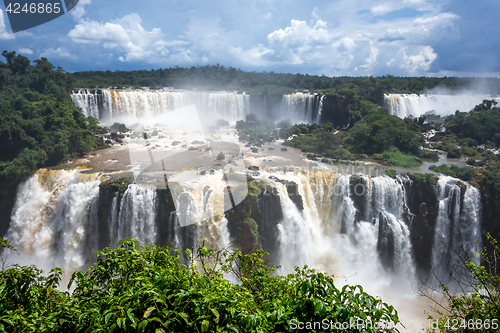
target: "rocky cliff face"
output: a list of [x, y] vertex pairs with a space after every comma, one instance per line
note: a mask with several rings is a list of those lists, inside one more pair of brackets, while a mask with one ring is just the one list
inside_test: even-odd
[[425, 182], [416, 180], [410, 185], [408, 184], [411, 195], [409, 197], [409, 207], [413, 215], [411, 219], [410, 228], [410, 237], [412, 244], [416, 268], [416, 273], [422, 278], [427, 277], [431, 270], [432, 248], [433, 247], [435, 226], [438, 213], [438, 203], [435, 186], [432, 182]]
[[9, 227], [11, 216], [12, 211], [15, 203], [16, 195], [16, 187], [5, 187], [0, 189], [0, 237], [4, 237]]
[[326, 94], [323, 103], [323, 108], [320, 123], [323, 124], [330, 122], [336, 127], [343, 127], [349, 124], [349, 114], [347, 110], [347, 105], [346, 98], [341, 95], [334, 95]]

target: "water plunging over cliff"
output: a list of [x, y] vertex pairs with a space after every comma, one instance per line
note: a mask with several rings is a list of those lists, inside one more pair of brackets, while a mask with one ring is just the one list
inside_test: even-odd
[[[227, 199], [224, 190], [227, 185], [221, 174], [207, 175], [193, 183], [191, 187], [172, 192], [172, 199], [177, 201], [178, 212], [171, 208], [165, 210], [165, 197], [156, 188], [132, 185], [121, 195], [99, 187], [101, 175], [80, 170], [67, 170], [51, 171], [42, 169], [19, 187], [11, 224], [6, 236], [19, 251], [20, 256], [8, 256], [7, 261], [36, 264], [46, 268], [56, 266], [64, 268], [68, 273], [83, 268], [93, 261], [91, 255], [104, 246], [114, 246], [119, 239], [133, 236], [143, 244], [159, 243], [169, 244], [181, 250], [199, 245], [204, 238], [211, 247], [227, 247], [237, 238], [246, 235], [231, 234], [224, 211]], [[393, 179], [386, 176], [373, 177], [335, 173], [328, 171], [308, 171], [297, 169], [292, 172], [267, 171], [263, 174], [261, 180], [274, 187], [277, 200], [261, 200], [258, 208], [263, 216], [281, 216], [274, 226], [257, 218], [258, 233], [277, 231], [275, 261], [281, 265], [280, 273], [290, 273], [296, 265], [307, 265], [337, 275], [357, 274], [360, 281], [372, 276], [398, 277], [412, 282], [416, 273], [415, 251], [411, 233], [415, 232], [414, 214], [408, 202], [414, 194], [416, 184], [405, 178]], [[463, 253], [462, 249], [474, 260], [475, 241], [480, 242], [481, 205], [479, 190], [450, 177], [441, 177], [436, 185], [438, 206], [432, 208], [438, 211], [433, 234], [424, 234], [417, 236], [427, 238], [433, 252], [429, 261], [440, 277], [446, 277], [446, 269]], [[301, 204], [289, 193], [295, 187]], [[261, 239], [269, 239], [270, 234], [258, 234]], [[277, 210], [281, 212], [277, 215], [271, 212]]]
[[281, 111], [281, 117], [289, 119], [294, 123], [319, 123], [321, 118], [324, 96], [315, 94], [303, 93], [296, 93], [283, 96]]
[[237, 120], [244, 119], [245, 114], [249, 113], [249, 96], [245, 94], [241, 94], [230, 92], [205, 92], [187, 91], [151, 90], [119, 90], [105, 89], [92, 91], [87, 89], [81, 89], [72, 93], [71, 96], [76, 105], [82, 108], [84, 115], [94, 117], [106, 121], [106, 120], [122, 118], [148, 118], [155, 117], [163, 113], [194, 104], [201, 113], [209, 115], [215, 119], [225, 119], [231, 122], [235, 122]]
[[[208, 92], [165, 90], [122, 90], [104, 89], [98, 90], [80, 89], [72, 92], [71, 97], [76, 106], [82, 108], [84, 116], [91, 116], [106, 122], [123, 119], [146, 119], [158, 116], [166, 112], [191, 105], [195, 105], [200, 115], [209, 122], [213, 122], [218, 119], [224, 119], [232, 123], [242, 119], [253, 110], [259, 113], [265, 113], [265, 110], [255, 110], [256, 106], [252, 106], [250, 96], [246, 94], [220, 91]], [[324, 96], [306, 93], [297, 93], [283, 96], [280, 110], [276, 110], [277, 115], [273, 115], [274, 120], [289, 119], [295, 123], [319, 123], [322, 113]]]
[[423, 94], [419, 95], [415, 94], [389, 94], [384, 96], [384, 107], [388, 108], [390, 114], [403, 118], [411, 116], [418, 117], [432, 110], [435, 114], [443, 116], [453, 114], [457, 111], [468, 112], [484, 100], [495, 100], [500, 103], [500, 96], [481, 95], [479, 94], [469, 95], [465, 94], [461, 95], [445, 95]]

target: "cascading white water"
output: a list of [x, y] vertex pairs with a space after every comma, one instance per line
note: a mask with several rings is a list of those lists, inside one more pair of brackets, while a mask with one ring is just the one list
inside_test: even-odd
[[5, 258], [6, 263], [35, 264], [46, 270], [55, 267], [61, 267], [68, 276], [74, 271], [82, 269], [88, 262], [89, 257], [98, 250], [96, 237], [98, 201], [100, 174], [86, 174], [78, 170], [50, 170], [42, 169], [37, 171], [35, 175], [19, 186], [16, 202], [12, 215], [11, 223], [6, 237], [17, 250], [20, 255], [10, 254]]
[[[292, 272], [294, 266], [307, 264], [327, 272], [349, 274], [368, 266], [382, 274], [388, 269], [388, 273], [412, 278], [415, 273], [409, 227], [412, 217], [407, 204], [406, 179], [393, 179], [385, 176], [373, 177], [333, 173], [328, 171], [311, 172], [298, 169], [287, 173], [271, 172], [272, 176], [297, 184], [298, 192], [303, 202], [303, 211], [299, 210], [288, 195], [287, 187], [280, 182], [270, 181], [276, 186], [284, 218], [279, 225], [279, 258], [283, 273]], [[41, 263], [44, 268], [60, 266], [70, 273], [88, 264], [90, 255], [98, 250], [98, 234], [104, 232], [97, 228], [97, 212], [99, 208], [99, 174], [84, 173], [80, 170], [42, 170], [19, 187], [11, 224], [6, 236], [19, 251], [21, 256], [8, 256], [7, 261], [23, 263]], [[224, 211], [227, 199], [224, 189], [228, 186], [220, 173], [199, 178], [175, 196], [178, 210], [169, 219], [175, 223], [173, 241], [179, 247], [200, 244], [204, 238], [207, 246], [222, 248], [230, 245], [230, 237]], [[432, 267], [450, 268], [444, 264], [461, 255], [464, 249], [466, 254], [472, 256], [476, 247], [475, 241], [480, 239], [480, 194], [478, 189], [470, 186], [462, 190], [456, 179], [442, 176], [437, 184], [439, 205], [432, 256]], [[141, 244], [157, 243], [158, 235], [156, 218], [157, 206], [156, 190], [131, 184], [121, 198], [117, 192], [111, 200], [109, 230], [109, 245], [114, 246], [122, 238], [137, 238]], [[181, 228], [194, 225], [190, 235], [181, 235]]]
[[[290, 273], [294, 266], [306, 264], [331, 273], [352, 274], [362, 269], [362, 274], [378, 274], [382, 276], [386, 274], [379, 259], [378, 241], [387, 235], [379, 235], [379, 219], [383, 218], [389, 229], [394, 245], [393, 253], [388, 254], [394, 256], [393, 271], [399, 276], [414, 278], [414, 267], [407, 217], [406, 195], [402, 180], [396, 180], [386, 177], [376, 177], [372, 179], [365, 176], [355, 176], [362, 182], [351, 190], [351, 175], [337, 174], [325, 171], [280, 174], [278, 177], [298, 184], [299, 193], [303, 200], [304, 209], [301, 213], [287, 195], [286, 187], [276, 181], [284, 216], [279, 228], [281, 274]], [[356, 220], [357, 208], [354, 203], [353, 192], [365, 202], [365, 206], [360, 208], [365, 211], [360, 216], [367, 216], [367, 220]], [[370, 267], [371, 271], [361, 268]]]
[[500, 102], [500, 96], [481, 95], [479, 94], [469, 95], [465, 94], [459, 95], [446, 95], [424, 94], [419, 95], [415, 94], [388, 94], [384, 96], [384, 106], [388, 109], [390, 114], [403, 118], [411, 116], [418, 117], [430, 111], [434, 111], [435, 114], [443, 116], [453, 114], [458, 110], [464, 112], [470, 111], [484, 100], [493, 100]]
[[[73, 272], [84, 268], [91, 263], [92, 257], [99, 249], [99, 239], [102, 233], [108, 234], [108, 230], [101, 230], [98, 225], [99, 195], [99, 185], [102, 179], [100, 173], [85, 173], [81, 170], [51, 170], [41, 169], [19, 187], [10, 225], [6, 237], [21, 255], [7, 253], [3, 259], [8, 263], [35, 264], [46, 270], [55, 267], [60, 267], [64, 270], [66, 279]], [[115, 246], [121, 238], [137, 238], [141, 245], [153, 244], [157, 241], [156, 210], [156, 193], [154, 189], [149, 189], [134, 185], [129, 185], [120, 202], [118, 193], [112, 198], [109, 236], [110, 246]]]
[[481, 212], [480, 194], [479, 190], [465, 183], [466, 189], [461, 200], [462, 190], [458, 183], [458, 180], [451, 177], [444, 176], [439, 179], [437, 187], [438, 193], [439, 207], [438, 216], [436, 221], [434, 242], [432, 253], [432, 266], [438, 278], [445, 282], [449, 281], [450, 277], [450, 273], [456, 270], [456, 268], [464, 264], [463, 260], [479, 263], [479, 258], [475, 255], [475, 251], [481, 247], [481, 236], [480, 232]]
[[223, 91], [213, 92], [180, 91], [158, 90], [123, 90], [101, 89], [101, 94], [102, 104], [100, 108], [97, 98], [97, 92], [81, 89], [76, 92], [72, 92], [71, 97], [77, 106], [81, 107], [85, 116], [91, 116], [103, 120], [107, 120], [121, 117], [138, 118], [148, 118], [155, 117], [163, 113], [184, 107], [190, 105], [195, 104], [198, 110], [202, 114], [206, 114], [215, 119], [224, 119], [230, 122], [234, 122], [245, 118], [245, 115], [249, 113], [250, 108], [249, 95]]
[[324, 99], [325, 95], [321, 95], [318, 106], [317, 114], [316, 118], [314, 122], [318, 124], [320, 124], [323, 108]]
[[[156, 215], [156, 193], [155, 189], [144, 188], [131, 183], [123, 195], [117, 217], [112, 218], [111, 235], [111, 244], [114, 246], [120, 240], [126, 238], [133, 238], [138, 240], [140, 245], [151, 245], [157, 241], [157, 228], [155, 219]], [[113, 206], [115, 202], [116, 197], [113, 200]], [[116, 210], [112, 212], [118, 212]]]
[[289, 119], [294, 123], [319, 123], [322, 112], [324, 95], [320, 96], [316, 94], [304, 93], [293, 93], [295, 94], [283, 95], [281, 110], [281, 117]]
[[[407, 195], [401, 179], [397, 180], [387, 177], [376, 177], [372, 179], [372, 192], [371, 196], [372, 208], [372, 216], [375, 216], [377, 225], [381, 223], [380, 219], [383, 218], [387, 224], [394, 239], [394, 258], [393, 267], [395, 272], [399, 273], [403, 273], [407, 276], [414, 277], [415, 270], [410, 239], [410, 234], [408, 226], [410, 222], [407, 217], [409, 210], [407, 203]], [[387, 235], [379, 235], [379, 240], [383, 237], [387, 237]]]
[[203, 239], [206, 239], [206, 245], [215, 248], [225, 248], [230, 245], [229, 232], [227, 226], [228, 222], [224, 214], [226, 204], [225, 191], [227, 184], [222, 178], [222, 173], [218, 172], [213, 175], [207, 175], [190, 183], [185, 183], [186, 187], [176, 196], [177, 218], [178, 222], [181, 227], [195, 225], [197, 234], [194, 238], [194, 245], [201, 244]]
[[86, 117], [91, 116], [97, 119], [101, 118], [100, 117], [99, 102], [99, 96], [98, 90], [83, 89], [79, 89], [71, 93], [71, 98], [77, 107], [79, 107], [82, 109], [83, 113]]

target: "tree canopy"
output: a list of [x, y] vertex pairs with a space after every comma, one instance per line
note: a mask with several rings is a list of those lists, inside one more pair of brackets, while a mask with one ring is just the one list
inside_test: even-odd
[[13, 185], [31, 175], [33, 171], [42, 166], [55, 165], [77, 154], [81, 154], [95, 147], [97, 142], [92, 136], [92, 132], [97, 126], [97, 120], [93, 118], [85, 118], [69, 97], [69, 93], [74, 81], [72, 75], [66, 73], [60, 68], [56, 69], [46, 58], [37, 59], [31, 65], [28, 58], [13, 52], [3, 51], [6, 63], [0, 62], [0, 140], [2, 144], [0, 148], [0, 181], [5, 185]]

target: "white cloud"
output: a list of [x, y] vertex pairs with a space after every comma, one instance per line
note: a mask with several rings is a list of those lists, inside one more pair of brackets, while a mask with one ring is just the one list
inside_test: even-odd
[[270, 49], [265, 47], [260, 43], [258, 46], [245, 51], [240, 47], [230, 47], [229, 52], [245, 63], [252, 66], [265, 66], [269, 64], [269, 61], [265, 58], [269, 55], [274, 54], [274, 51]]
[[120, 19], [114, 20], [103, 24], [92, 20], [82, 20], [67, 34], [74, 42], [81, 43], [87, 43], [102, 44], [104, 48], [111, 49], [118, 49], [124, 52], [125, 56], [121, 56], [118, 60], [127, 61], [152, 60], [158, 56], [166, 53], [165, 50], [166, 44], [162, 45], [157, 43], [162, 41], [162, 33], [160, 28], [155, 28], [150, 31], [146, 31], [141, 24], [142, 21], [138, 14], [132, 13]]
[[50, 59], [59, 59], [63, 58], [73, 60], [78, 60], [78, 57], [72, 54], [67, 50], [63, 48], [59, 47], [55, 49], [51, 47], [45, 49], [40, 53], [40, 57], [44, 57]]
[[33, 50], [32, 50], [28, 48], [20, 48], [18, 51], [19, 54], [25, 54], [30, 55], [34, 53]]
[[384, 4], [377, 5], [371, 8], [371, 11], [373, 15], [379, 16], [384, 15], [397, 9], [397, 7], [393, 5], [388, 3], [384, 3]]
[[[196, 11], [185, 11], [185, 16], [175, 24], [180, 30], [145, 29], [141, 17], [146, 21], [146, 14], [131, 13], [115, 20], [100, 22], [85, 17], [84, 5], [89, 4], [91, 0], [81, 0], [79, 6], [72, 13], [77, 22], [74, 28], [67, 35], [74, 42], [82, 44], [96, 44], [99, 53], [114, 54], [113, 58], [126, 62], [136, 62], [166, 65], [182, 65], [220, 63], [235, 66], [265, 67], [280, 70], [280, 66], [286, 70], [333, 75], [377, 75], [389, 73], [400, 75], [425, 75], [437, 58], [436, 51], [439, 42], [461, 37], [456, 25], [459, 16], [453, 13], [441, 12], [441, 6], [430, 0], [354, 0], [339, 0], [334, 3], [327, 3], [283, 8], [279, 2], [274, 0], [264, 1], [253, 0], [247, 3], [247, 12], [243, 12], [241, 3], [232, 3], [220, 11], [213, 10], [209, 5]], [[397, 13], [382, 19], [378, 17], [404, 8], [414, 8], [398, 18]], [[296, 17], [304, 17], [309, 12], [313, 20], [289, 19]]]
[[387, 0], [383, 2], [385, 3], [375, 5], [370, 8], [371, 13], [375, 16], [381, 16], [397, 10], [400, 10], [406, 8], [412, 8], [418, 11], [427, 11], [432, 10], [436, 7], [432, 2], [428, 2], [425, 0], [406, 0], [402, 1], [398, 0]]
[[459, 19], [458, 15], [451, 13], [441, 13], [434, 16], [422, 18], [418, 18], [413, 21], [412, 24], [404, 27], [387, 28], [384, 38], [405, 38], [412, 42], [417, 44], [424, 43], [436, 43], [444, 39], [459, 38], [459, 32], [453, 22]]
[[4, 40], [15, 39], [15, 37], [13, 33], [9, 32], [6, 31], [6, 27], [4, 17], [3, 12], [0, 8], [0, 40]]
[[[438, 57], [432, 46], [445, 39], [456, 38], [460, 35], [454, 23], [459, 17], [453, 13], [439, 13], [439, 9], [436, 5], [430, 11], [421, 13], [416, 17], [404, 17], [381, 21], [369, 22], [364, 16], [354, 14], [360, 10], [359, 6], [353, 9], [352, 2], [341, 0], [338, 5], [331, 8], [330, 12], [322, 10], [323, 16], [341, 11], [337, 18], [327, 22], [318, 18], [319, 8], [314, 8], [312, 16], [318, 19], [309, 23], [299, 20], [291, 20], [288, 26], [273, 31], [267, 35], [268, 44], [244, 48], [240, 46], [231, 48], [231, 54], [243, 63], [255, 66], [296, 65], [298, 69], [315, 68], [315, 72], [330, 75], [377, 75], [389, 73], [400, 75], [425, 75]], [[408, 6], [419, 10], [431, 6], [424, 0], [406, 0], [404, 1], [388, 1], [374, 6], [372, 1], [361, 1], [373, 15], [382, 15]]]
[[402, 49], [397, 53], [397, 57], [392, 59], [387, 63], [388, 67], [392, 67], [398, 70], [398, 71], [402, 71], [411, 75], [415, 75], [419, 73], [424, 72], [429, 70], [432, 63], [438, 56], [430, 46], [425, 46], [420, 48], [419, 52], [417, 54], [409, 55], [407, 53], [407, 49], [405, 48]]
[[82, 17], [86, 12], [84, 6], [90, 4], [91, 4], [91, 0], [79, 0], [78, 4], [77, 5], [71, 12], [72, 16], [78, 21], [80, 21]]
[[316, 21], [316, 25], [312, 26], [308, 25], [305, 21], [291, 20], [291, 26], [284, 29], [277, 30], [268, 35], [267, 38], [270, 44], [281, 44], [285, 46], [301, 44], [322, 43], [327, 43], [331, 41], [333, 37], [327, 28], [327, 23], [320, 20]]
[[318, 10], [318, 8], [316, 5], [316, 8], [315, 6], [311, 15], [312, 16], [314, 20], [319, 20], [320, 18], [321, 17], [317, 14]]
[[277, 60], [289, 64], [302, 64], [308, 60], [315, 59], [322, 54], [321, 49], [333, 40], [334, 36], [327, 28], [327, 23], [318, 19], [314, 25], [306, 23], [305, 21], [291, 20], [291, 26], [284, 29], [280, 29], [270, 33], [267, 37], [270, 46], [275, 52]]

